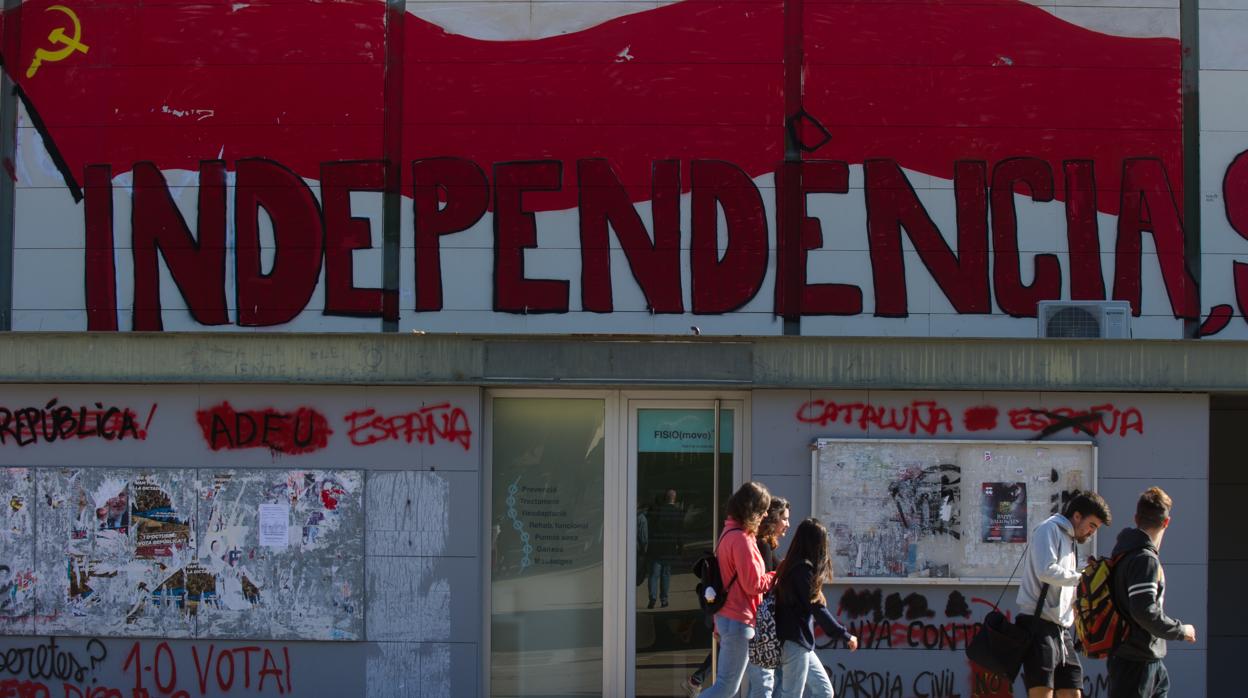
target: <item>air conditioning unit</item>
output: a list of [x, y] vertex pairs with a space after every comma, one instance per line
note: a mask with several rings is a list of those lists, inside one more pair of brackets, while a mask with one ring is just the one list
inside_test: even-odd
[[1131, 303], [1125, 301], [1042, 301], [1037, 305], [1038, 336], [1048, 338], [1130, 338]]

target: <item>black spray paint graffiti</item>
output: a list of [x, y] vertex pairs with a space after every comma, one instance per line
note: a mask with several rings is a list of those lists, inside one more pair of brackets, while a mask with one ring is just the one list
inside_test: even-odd
[[[858, 590], [850, 588], [842, 594], [837, 613], [848, 617], [847, 629], [859, 639], [859, 646], [864, 649], [893, 648], [911, 648], [956, 650], [963, 648], [979, 629], [980, 624], [968, 621], [971, 613], [966, 597], [958, 590], [950, 591], [945, 606], [945, 622], [928, 621], [937, 615], [924, 595], [913, 592], [903, 597], [899, 592], [884, 596], [880, 589]], [[827, 646], [834, 648], [842, 646], [842, 641], [836, 639]]]
[[969, 618], [971, 614], [970, 608], [964, 595], [959, 590], [954, 590], [949, 593], [945, 609], [945, 616], [950, 618], [955, 617]]
[[[843, 613], [854, 619], [865, 617], [870, 613], [875, 621], [887, 620], [898, 620], [904, 617], [910, 620], [933, 617], [936, 613], [929, 609], [927, 597], [917, 593], [911, 593], [904, 598], [898, 593], [893, 593], [884, 598], [880, 589], [866, 590], [856, 590], [850, 587], [842, 594], [838, 614]], [[945, 613], [946, 617], [969, 617], [971, 612], [964, 596], [959, 590], [952, 590], [948, 596]]]
[[953, 464], [942, 464], [923, 468], [912, 467], [905, 470], [899, 479], [889, 485], [889, 492], [893, 500], [903, 527], [917, 534], [947, 534], [957, 539], [961, 538], [960, 523], [960, 467]]
[[[1061, 492], [1050, 495], [1050, 513], [1055, 514], [1060, 513], [1065, 511], [1069, 503], [1079, 492], [1079, 490], [1062, 490]], [[1058, 475], [1055, 469], [1051, 474], [1051, 482], [1057, 482]]]
[[851, 670], [838, 662], [834, 667], [825, 667], [833, 684], [834, 695], [847, 698], [962, 698], [962, 693], [957, 689], [958, 677], [953, 670], [921, 671], [908, 681], [899, 673], [856, 670]]
[[1101, 674], [1093, 676], [1085, 675], [1083, 679], [1083, 698], [1107, 698], [1109, 694], [1108, 692], [1107, 675]]
[[58, 399], [54, 398], [42, 407], [33, 406], [14, 408], [0, 407], [0, 445], [8, 445], [10, 438], [19, 448], [43, 441], [48, 443], [73, 438], [100, 438], [111, 441], [129, 438], [144, 440], [157, 406], [153, 404], [145, 423], [140, 426], [136, 412], [128, 407], [120, 407], [97, 402], [92, 406], [80, 406], [58, 405]]
[[27, 647], [12, 647], [0, 652], [0, 673], [37, 680], [42, 679], [81, 682], [107, 657], [107, 650], [103, 642], [95, 638], [88, 640], [85, 645], [86, 657], [80, 657], [58, 645], [55, 638], [50, 638], [47, 642]]
[[1046, 417], [1051, 422], [1035, 436], [1030, 440], [1041, 440], [1058, 432], [1068, 429], [1091, 436], [1095, 436], [1094, 427], [1089, 425], [1099, 425], [1104, 412], [1095, 411], [1069, 416], [1043, 410], [1029, 409], [1029, 414]]

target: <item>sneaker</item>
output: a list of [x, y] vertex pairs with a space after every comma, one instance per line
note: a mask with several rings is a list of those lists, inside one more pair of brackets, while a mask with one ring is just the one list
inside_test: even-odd
[[687, 695], [691, 697], [699, 695], [702, 689], [701, 685], [699, 683], [695, 683], [691, 677], [686, 679], [686, 680], [682, 685]]
[[647, 609], [653, 609], [655, 606], [656, 600], [652, 598], [648, 601]]
[[669, 606], [669, 602], [666, 600], [662, 600], [660, 604], [662, 608], [665, 608]]

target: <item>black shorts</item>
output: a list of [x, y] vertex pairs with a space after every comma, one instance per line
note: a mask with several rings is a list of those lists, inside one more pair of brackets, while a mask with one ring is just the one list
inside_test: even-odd
[[1055, 690], [1066, 689], [1083, 689], [1083, 672], [1074, 644], [1072, 630], [1042, 619], [1036, 619], [1028, 615], [1020, 615], [1017, 621], [1032, 630], [1034, 642], [1023, 663], [1023, 678], [1026, 689], [1044, 687]]
[[1138, 662], [1111, 656], [1107, 661], [1109, 698], [1167, 698], [1169, 691], [1169, 678], [1165, 665], [1159, 660]]

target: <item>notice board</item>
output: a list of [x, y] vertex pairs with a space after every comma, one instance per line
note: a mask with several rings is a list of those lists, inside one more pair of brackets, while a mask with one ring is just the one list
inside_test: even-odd
[[1096, 489], [1096, 446], [1090, 442], [838, 439], [817, 439], [812, 446], [813, 514], [829, 528], [835, 575], [839, 581], [929, 583], [1001, 583], [1010, 576], [1034, 527], [1063, 507], [1076, 490]]

